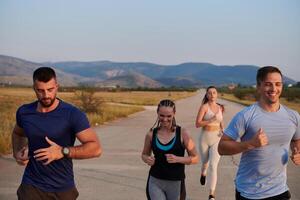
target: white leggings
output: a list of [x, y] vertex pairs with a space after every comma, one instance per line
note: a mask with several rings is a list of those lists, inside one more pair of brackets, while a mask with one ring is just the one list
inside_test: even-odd
[[205, 164], [209, 163], [209, 175], [207, 180], [209, 185], [210, 190], [214, 191], [216, 187], [217, 181], [217, 169], [220, 158], [220, 156], [218, 152], [218, 144], [220, 140], [220, 135], [219, 131], [207, 131], [203, 130], [200, 134], [199, 139], [199, 150], [201, 157], [202, 165]]

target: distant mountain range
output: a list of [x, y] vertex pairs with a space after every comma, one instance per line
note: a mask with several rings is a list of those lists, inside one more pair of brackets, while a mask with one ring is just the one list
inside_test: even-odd
[[[200, 87], [210, 85], [214, 85], [219, 86], [232, 84], [251, 85], [255, 84], [255, 78], [258, 67], [251, 65], [241, 65], [229, 66], [225, 65], [221, 66], [208, 63], [185, 63], [177, 65], [163, 65], [141, 62], [116, 62], [106, 61], [84, 62], [54, 62], [36, 63], [13, 57], [0, 55], [0, 84], [27, 85], [32, 85], [32, 74], [35, 69], [42, 66], [52, 66], [56, 71], [60, 85], [67, 86], [71, 86], [86, 85], [104, 87], [113, 87], [117, 86], [130, 88], [143, 87], [155, 88], [158, 87], [169, 87], [173, 86], [182, 87]], [[295, 81], [285, 76], [284, 77], [285, 84], [295, 83]]]

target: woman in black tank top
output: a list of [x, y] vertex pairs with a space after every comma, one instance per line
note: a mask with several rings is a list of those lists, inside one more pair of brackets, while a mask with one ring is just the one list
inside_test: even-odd
[[[187, 164], [193, 164], [197, 163], [199, 159], [196, 150], [194, 142], [185, 129], [176, 125], [175, 116], [175, 111], [176, 111], [174, 102], [170, 100], [162, 100], [158, 105], [157, 111], [158, 117], [154, 125], [146, 135], [142, 155], [142, 160], [150, 166], [149, 176], [147, 184], [147, 198], [156, 200], [165, 199], [169, 200], [174, 199], [178, 199], [180, 195], [180, 192], [185, 193], [184, 180], [185, 176], [184, 167]], [[188, 155], [184, 157], [185, 149]]]

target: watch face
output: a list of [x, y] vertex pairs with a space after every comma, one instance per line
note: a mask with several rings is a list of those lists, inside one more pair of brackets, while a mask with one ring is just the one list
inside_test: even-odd
[[63, 150], [63, 154], [65, 155], [69, 155], [69, 151], [70, 153], [69, 148], [65, 147], [64, 147]]

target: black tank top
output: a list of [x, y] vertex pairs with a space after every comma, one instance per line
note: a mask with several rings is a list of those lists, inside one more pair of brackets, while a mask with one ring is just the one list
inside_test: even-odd
[[151, 166], [150, 171], [150, 175], [156, 178], [167, 180], [182, 180], [186, 177], [184, 171], [185, 165], [181, 163], [169, 163], [167, 162], [165, 154], [173, 154], [177, 156], [184, 156], [185, 150], [184, 146], [181, 141], [181, 128], [182, 127], [178, 126], [176, 128], [176, 132], [175, 136], [169, 143], [165, 144], [160, 143], [159, 139], [157, 137], [157, 133], [158, 129], [156, 127], [153, 131], [152, 141], [151, 145], [153, 153], [155, 158], [155, 162], [153, 166]]

